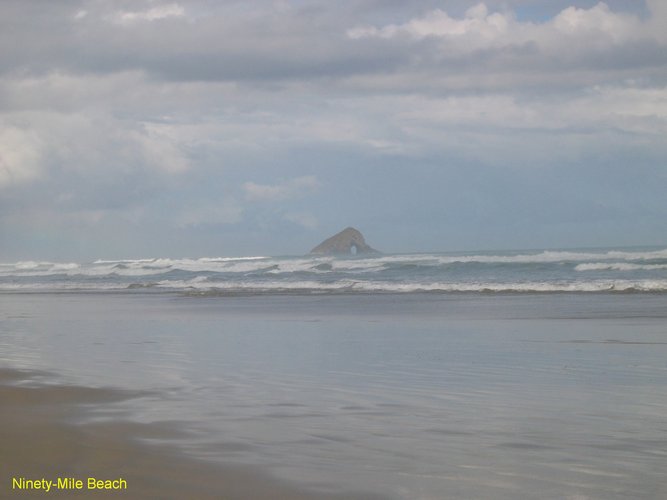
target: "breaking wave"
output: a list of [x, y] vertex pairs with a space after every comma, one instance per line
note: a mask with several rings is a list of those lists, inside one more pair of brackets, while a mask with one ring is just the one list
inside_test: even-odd
[[23, 261], [12, 263], [0, 263], [0, 291], [68, 291], [73, 290], [171, 292], [202, 294], [231, 293], [366, 293], [532, 292], [537, 293], [562, 292], [667, 292], [667, 249], [635, 250], [610, 250], [593, 251], [560, 251], [403, 254], [362, 257], [305, 256], [293, 257], [252, 256], [248, 257], [212, 257], [193, 259], [152, 258], [148, 259], [102, 260], [86, 263], [38, 261]]
[[643, 264], [621, 263], [583, 263], [585, 264], [580, 264], [575, 267], [575, 271], [598, 271], [602, 270], [625, 271], [652, 270], [663, 270], [667, 269], [667, 264]]
[[392, 283], [369, 281], [343, 281], [332, 283], [323, 283], [308, 281], [288, 283], [274, 282], [259, 284], [237, 282], [214, 283], [162, 282], [159, 286], [185, 289], [202, 294], [214, 295], [223, 292], [255, 292], [259, 293], [276, 291], [286, 293], [366, 292], [401, 293], [433, 292], [448, 293], [460, 292], [519, 293], [580, 292], [667, 292], [667, 280], [621, 281], [623, 280], [571, 283], [550, 283], [546, 282], [524, 283], [467, 283], [463, 282], [445, 283]]

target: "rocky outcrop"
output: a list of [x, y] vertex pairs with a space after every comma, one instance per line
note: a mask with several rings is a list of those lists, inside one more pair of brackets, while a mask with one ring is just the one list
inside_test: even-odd
[[366, 254], [380, 253], [367, 244], [362, 234], [355, 228], [349, 227], [327, 239], [311, 250], [310, 254], [341, 255]]

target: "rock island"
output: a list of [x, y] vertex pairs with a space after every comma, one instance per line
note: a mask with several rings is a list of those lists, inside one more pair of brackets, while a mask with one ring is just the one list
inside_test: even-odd
[[336, 234], [328, 238], [311, 250], [310, 254], [337, 255], [372, 254], [381, 253], [368, 245], [360, 231], [352, 227], [347, 228]]

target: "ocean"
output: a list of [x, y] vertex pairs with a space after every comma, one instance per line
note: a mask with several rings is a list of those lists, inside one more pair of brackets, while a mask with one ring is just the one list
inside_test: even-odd
[[144, 396], [102, 405], [86, 413], [87, 421], [128, 421], [146, 424], [172, 423], [184, 431], [150, 440], [175, 446], [185, 454], [214, 463], [252, 466], [311, 491], [342, 493], [352, 491], [399, 499], [667, 499], [664, 467], [667, 460], [667, 248], [616, 249], [440, 253], [339, 258], [316, 256], [177, 259], [100, 260], [87, 263], [23, 262], [0, 264], [0, 367], [28, 369], [48, 374], [43, 382], [146, 391]]
[[325, 256], [269, 257], [264, 256], [185, 259], [158, 258], [127, 260], [98, 260], [90, 263], [25, 261], [0, 264], [0, 291], [129, 291], [139, 289], [161, 292], [176, 292], [196, 295], [280, 293], [371, 293], [456, 292], [667, 292], [667, 248], [631, 249], [563, 250], [406, 254], [340, 258]]

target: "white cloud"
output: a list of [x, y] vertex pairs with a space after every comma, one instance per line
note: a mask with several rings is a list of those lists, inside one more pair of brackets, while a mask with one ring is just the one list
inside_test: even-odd
[[117, 14], [116, 21], [121, 24], [130, 24], [135, 22], [160, 20], [168, 18], [181, 17], [185, 16], [185, 9], [180, 5], [176, 3], [171, 3], [158, 6], [142, 11], [122, 11]]
[[320, 185], [319, 181], [313, 176], [298, 177], [275, 185], [258, 184], [251, 182], [247, 182], [243, 184], [243, 189], [247, 200], [252, 201], [283, 201], [299, 197], [307, 193], [315, 191]]
[[285, 214], [284, 218], [288, 221], [303, 227], [307, 229], [315, 229], [318, 227], [319, 223], [318, 219], [313, 215], [309, 213], [301, 212], [290, 212]]
[[[31, 110], [0, 114], [0, 189], [12, 186], [26, 186], [22, 196], [27, 204], [29, 196], [37, 206], [51, 206], [62, 210], [108, 208], [116, 210], [140, 203], [171, 179], [182, 175], [191, 168], [188, 145], [179, 140], [177, 128], [163, 124], [143, 123], [115, 117], [105, 112], [90, 110], [69, 113], [43, 110]], [[48, 198], [43, 191], [49, 185]]]
[[[645, 0], [648, 10], [625, 3], [626, 11], [586, 0], [558, 1], [565, 8], [548, 19], [528, 21], [509, 8], [527, 4], [525, 0], [470, 2], [462, 15], [436, 8], [434, 2], [356, 2], [354, 7], [316, 0], [290, 3], [275, 9], [267, 3], [147, 0], [141, 2], [84, 0], [66, 5], [60, 2], [0, 2], [0, 37], [8, 50], [0, 62], [0, 188], [4, 215], [34, 208], [72, 218], [72, 226], [116, 221], [121, 211], [146, 209], [145, 225], [157, 222], [172, 228], [243, 222], [249, 226], [263, 219], [315, 227], [317, 219], [305, 212], [305, 198], [326, 180], [327, 188], [339, 192], [344, 210], [356, 211], [355, 192], [345, 192], [351, 183], [379, 191], [378, 210], [389, 209], [394, 195], [417, 207], [422, 193], [404, 195], [404, 186], [383, 178], [378, 188], [376, 165], [401, 165], [406, 171], [427, 163], [445, 171], [470, 165], [501, 167], [512, 173], [515, 166], [581, 165], [582, 174], [599, 158], [628, 166], [627, 158], [663, 165], [667, 149], [667, 1]], [[326, 201], [308, 197], [315, 215]], [[439, 6], [462, 5], [462, 2], [439, 2]], [[369, 24], [349, 30], [361, 19]]]
[[178, 227], [196, 227], [204, 225], [219, 225], [234, 224], [241, 221], [243, 213], [243, 208], [233, 199], [227, 199], [217, 202], [209, 202], [196, 204], [185, 208], [175, 216], [174, 221]]
[[642, 38], [646, 35], [642, 31], [642, 23], [634, 16], [612, 12], [606, 4], [601, 2], [589, 9], [569, 7], [560, 12], [550, 23], [556, 31], [567, 36], [596, 35], [604, 35], [616, 42], [621, 43], [628, 40]]
[[660, 135], [667, 133], [667, 88], [629, 88], [622, 86], [595, 86], [566, 101], [553, 101], [538, 99], [522, 99], [506, 94], [493, 94], [449, 97], [440, 99], [411, 97], [396, 100], [396, 122], [408, 127], [419, 123], [432, 126], [465, 127], [482, 131], [492, 129], [504, 132], [514, 130], [518, 132], [537, 131], [574, 131], [587, 128], [598, 132], [613, 130], [621, 132]]
[[[439, 38], [449, 47], [453, 47], [465, 53], [481, 49], [496, 49], [500, 47], [524, 45], [528, 43], [535, 43], [544, 50], [560, 50], [573, 40], [590, 40], [595, 45], [621, 43], [632, 40], [645, 39], [648, 35], [645, 24], [634, 15], [613, 12], [605, 3], [601, 2], [589, 9], [573, 7], [566, 8], [551, 20], [539, 24], [528, 21], [518, 21], [513, 13], [490, 12], [483, 2], [467, 10], [463, 18], [453, 18], [445, 11], [436, 9], [421, 17], [412, 19], [402, 24], [392, 24], [381, 27], [369, 26], [361, 26], [348, 30], [347, 34], [351, 39], [408, 37], [414, 39]], [[588, 46], [578, 46], [578, 51], [587, 52]]]
[[141, 146], [142, 153], [146, 164], [170, 174], [178, 174], [184, 172], [190, 168], [190, 163], [183, 151], [183, 147], [179, 142], [177, 126], [152, 123], [145, 123], [142, 129], [133, 132], [132, 139]]
[[463, 36], [471, 34], [490, 40], [496, 39], [507, 32], [509, 24], [514, 21], [512, 17], [497, 13], [489, 14], [486, 5], [482, 3], [468, 9], [464, 18], [460, 19], [452, 18], [444, 11], [436, 9], [419, 18], [413, 19], [404, 24], [399, 25], [393, 24], [380, 28], [372, 27], [359, 27], [348, 31], [348, 36], [355, 38], [373, 37], [390, 38], [403, 35], [419, 39], [427, 37], [450, 37]]
[[649, 24], [652, 31], [663, 43], [667, 43], [667, 2], [664, 0], [646, 0], [647, 5], [651, 13], [651, 17]]
[[0, 189], [32, 181], [39, 177], [42, 172], [42, 145], [40, 140], [34, 132], [9, 125], [4, 125], [0, 120]]

